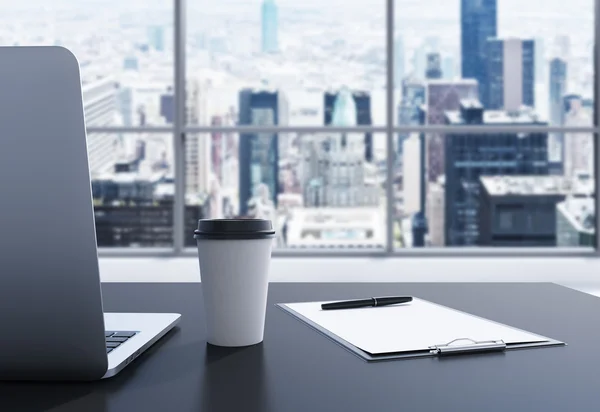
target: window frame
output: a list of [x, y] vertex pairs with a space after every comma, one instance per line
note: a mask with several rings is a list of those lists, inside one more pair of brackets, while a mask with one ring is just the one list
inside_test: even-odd
[[[188, 126], [185, 121], [186, 55], [186, 0], [173, 0], [174, 26], [174, 61], [174, 121], [172, 127], [87, 127], [87, 133], [169, 133], [173, 136], [175, 191], [173, 222], [173, 246], [169, 248], [99, 248], [99, 257], [172, 257], [195, 256], [197, 252], [192, 248], [184, 248], [184, 236], [191, 235], [184, 233], [185, 183], [185, 136], [189, 133], [290, 133], [369, 132], [386, 134], [386, 148], [394, 147], [394, 140], [398, 133], [508, 133], [532, 131], [546, 133], [592, 133], [594, 137], [594, 167], [596, 194], [600, 191], [600, 146], [597, 141], [600, 134], [600, 112], [597, 107], [600, 94], [599, 70], [600, 58], [596, 46], [600, 37], [600, 0], [594, 0], [594, 125], [590, 127], [546, 127], [530, 126], [522, 127], [504, 126], [500, 127], [480, 126], [395, 126], [394, 121], [395, 114], [394, 103], [394, 0], [385, 0], [386, 14], [386, 123], [382, 126], [333, 127], [323, 126], [312, 127], [276, 126]], [[284, 257], [476, 257], [600, 257], [600, 219], [595, 219], [595, 247], [585, 248], [487, 248], [465, 248], [455, 247], [433, 248], [394, 248], [394, 228], [396, 221], [392, 218], [394, 209], [394, 150], [386, 150], [386, 248], [376, 250], [296, 250], [274, 249], [273, 256]], [[600, 211], [600, 198], [595, 196], [595, 211]]]

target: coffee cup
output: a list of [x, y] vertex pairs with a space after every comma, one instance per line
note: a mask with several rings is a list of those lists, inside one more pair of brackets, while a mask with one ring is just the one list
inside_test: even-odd
[[254, 219], [200, 219], [194, 234], [197, 243], [201, 282], [206, 320], [207, 342], [214, 345], [229, 347], [249, 346], [263, 341], [268, 285], [268, 278], [273, 240], [275, 233], [270, 220]]

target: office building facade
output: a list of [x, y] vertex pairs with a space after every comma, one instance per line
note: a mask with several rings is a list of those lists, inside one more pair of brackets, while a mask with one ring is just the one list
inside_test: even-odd
[[427, 241], [427, 245], [433, 247], [443, 247], [445, 244], [445, 209], [444, 205], [445, 199], [445, 176], [443, 175], [438, 177], [438, 180], [429, 184], [427, 193], [426, 210], [426, 219], [428, 228]]
[[460, 16], [461, 34], [461, 66], [463, 79], [475, 79], [480, 86], [479, 93], [479, 97], [481, 101], [486, 102], [485, 90], [482, 86], [487, 84], [487, 69], [488, 71], [486, 56], [488, 38], [493, 38], [497, 36], [497, 0], [461, 0], [461, 12]]
[[[592, 133], [578, 133], [568, 132], [564, 134], [564, 174], [567, 176], [573, 176], [579, 173], [587, 173], [592, 174], [594, 169], [594, 138]], [[562, 124], [566, 127], [593, 127], [594, 102], [592, 98], [587, 98], [580, 95], [571, 94], [563, 97], [564, 120]]]
[[[301, 182], [304, 198], [304, 207], [355, 207], [378, 206], [380, 198], [380, 192], [377, 182], [377, 167], [365, 159], [365, 142], [362, 134], [353, 132], [347, 133], [331, 132], [303, 138], [301, 142], [302, 165], [300, 170], [301, 174]], [[343, 89], [337, 94], [331, 114], [331, 126], [340, 127], [352, 127], [357, 125], [357, 114], [358, 108], [353, 94], [348, 89]]]
[[552, 247], [557, 246], [557, 204], [564, 201], [568, 197], [590, 198], [594, 191], [594, 182], [589, 175], [571, 178], [562, 176], [488, 176], [480, 178], [481, 188], [479, 203], [479, 246], [508, 247]]
[[442, 64], [441, 57], [440, 53], [434, 52], [436, 53], [431, 53], [427, 54], [426, 61], [426, 70], [425, 77], [428, 79], [442, 79]]
[[279, 51], [278, 36], [278, 8], [274, 0], [263, 0], [262, 7], [262, 39], [262, 53], [275, 53]]
[[[447, 246], [476, 246], [479, 238], [479, 213], [480, 177], [492, 175], [547, 175], [549, 171], [547, 157], [547, 133], [509, 133], [471, 134], [449, 133], [444, 137], [445, 169], [445, 241]], [[458, 111], [446, 112], [446, 121], [449, 126], [481, 125], [498, 126], [517, 126], [547, 125], [539, 120], [530, 109], [517, 112], [497, 111], [485, 111], [478, 100], [463, 100]]]
[[[353, 121], [355, 125], [364, 126], [368, 126], [372, 125], [371, 103], [371, 97], [368, 92], [354, 91], [351, 95], [354, 101], [356, 115], [356, 119]], [[341, 92], [346, 93], [346, 89], [343, 89], [338, 92], [326, 92], [324, 96], [324, 125], [328, 126], [332, 124], [335, 104]], [[367, 162], [371, 162], [373, 159], [373, 138], [372, 133], [364, 133], [364, 158]]]
[[422, 186], [421, 181], [422, 177], [421, 166], [421, 139], [419, 133], [412, 133], [403, 143], [403, 179], [403, 192], [404, 215], [411, 215], [421, 210], [421, 194]]
[[[209, 190], [212, 170], [211, 157], [211, 144], [210, 140], [207, 136], [197, 133], [187, 133], [185, 143], [186, 193], [191, 196], [204, 196]], [[187, 125], [196, 126], [206, 124], [207, 109], [206, 104], [206, 91], [197, 79], [189, 79], [186, 85], [186, 94], [185, 121]], [[174, 123], [174, 97], [172, 88], [168, 88], [160, 97], [159, 113], [168, 125]]]
[[[119, 105], [117, 97], [118, 89], [118, 85], [115, 79], [107, 76], [108, 77], [94, 78], [88, 81], [84, 76], [82, 82], [82, 92], [84, 105], [85, 119], [87, 127], [103, 127], [118, 126], [117, 121], [119, 114]], [[119, 154], [118, 151], [118, 135], [109, 133], [89, 133], [87, 136], [87, 142], [90, 171], [92, 178], [100, 174], [112, 171]]]
[[[421, 125], [420, 114], [420, 110], [425, 101], [425, 92], [426, 88], [424, 82], [414, 77], [409, 77], [402, 80], [401, 101], [398, 108], [398, 124], [401, 126]], [[403, 143], [409, 136], [409, 132], [401, 132], [398, 136], [398, 154], [402, 157]]]
[[488, 72], [486, 83], [482, 85], [485, 89], [483, 104], [486, 109], [497, 110], [518, 111], [522, 105], [534, 107], [535, 99], [534, 91], [535, 87], [534, 79], [535, 53], [535, 44], [533, 40], [526, 40], [515, 38], [500, 39], [495, 38], [487, 40], [487, 51], [486, 55]]
[[[455, 81], [439, 80], [429, 80], [426, 85], [426, 103], [421, 109], [421, 125], [443, 125], [445, 122], [445, 112], [448, 111], [458, 110], [462, 99], [476, 98], [478, 94], [478, 86], [476, 81], [472, 79], [464, 79]], [[435, 182], [439, 176], [444, 173], [444, 151], [443, 136], [439, 133], [428, 133], [425, 135], [426, 157], [425, 165], [427, 174], [425, 182]]]
[[[564, 99], [567, 89], [567, 64], [562, 58], [554, 58], [550, 61], [549, 92], [549, 122], [550, 126], [563, 126], [565, 116]], [[554, 173], [559, 174], [563, 174], [564, 138], [564, 133], [560, 132], [554, 132], [549, 134], [549, 160]]]
[[[279, 189], [279, 176], [278, 166], [279, 158], [277, 133], [241, 133], [239, 141], [239, 185], [240, 215], [247, 215], [249, 203], [253, 198], [259, 198], [259, 190], [263, 195], [266, 191], [268, 199], [262, 199], [276, 206]], [[288, 113], [287, 99], [281, 91], [270, 91], [245, 89], [239, 92], [239, 124], [245, 126], [264, 126], [287, 125]]]

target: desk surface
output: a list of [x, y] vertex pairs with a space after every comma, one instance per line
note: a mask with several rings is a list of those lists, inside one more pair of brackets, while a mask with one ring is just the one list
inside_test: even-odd
[[[551, 284], [384, 284], [270, 284], [264, 343], [241, 349], [221, 349], [205, 344], [201, 284], [103, 284], [105, 311], [181, 312], [183, 316], [180, 325], [112, 380], [90, 383], [64, 384], [0, 383], [0, 404], [3, 410], [34, 411], [212, 411], [282, 412], [319, 411], [334, 412], [392, 410], [421, 411], [586, 411], [600, 409], [600, 351], [593, 349], [600, 341], [600, 298]], [[440, 359], [432, 358], [366, 363], [273, 305], [279, 302], [346, 299], [388, 294], [410, 294], [567, 342], [569, 346], [511, 351], [501, 354], [481, 354]]]

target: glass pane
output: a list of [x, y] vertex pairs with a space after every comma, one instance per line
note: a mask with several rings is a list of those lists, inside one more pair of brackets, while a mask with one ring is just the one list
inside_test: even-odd
[[[362, 0], [295, 1], [289, 0], [225, 0], [216, 2], [205, 0], [189, 0], [188, 5], [187, 34], [187, 62], [188, 90], [199, 90], [201, 113], [186, 120], [191, 125], [212, 125], [213, 116], [227, 117], [231, 124], [251, 125], [260, 124], [303, 126], [320, 126], [332, 124], [339, 126], [368, 125], [383, 125], [386, 119], [385, 104], [385, 2]], [[278, 91], [278, 109], [273, 119], [263, 119], [261, 123], [245, 114], [242, 90]], [[343, 87], [351, 90], [354, 94], [359, 114], [358, 118], [334, 119], [331, 114], [336, 95]], [[190, 98], [196, 94], [191, 91]]]
[[[419, 2], [408, 0], [395, 0], [395, 91], [398, 104], [397, 124], [475, 124], [496, 125], [529, 124], [559, 126], [566, 122], [562, 114], [562, 100], [567, 95], [579, 95], [586, 99], [593, 98], [593, 66], [594, 0], [557, 1], [535, 0], [427, 0]], [[469, 119], [445, 117], [443, 111], [458, 111], [460, 99], [478, 100], [487, 113], [479, 123]], [[415, 114], [422, 103], [426, 112], [434, 111], [441, 115], [419, 116]]]
[[[188, 134], [186, 140], [186, 203], [202, 205], [204, 215], [211, 218], [230, 217], [258, 217], [271, 219], [275, 224], [278, 235], [276, 242], [276, 248], [311, 249], [334, 248], [359, 248], [369, 250], [383, 249], [385, 245], [386, 206], [384, 183], [386, 173], [385, 150], [385, 136], [381, 134], [349, 133], [320, 133], [316, 134], [280, 133], [237, 134], [215, 132], [211, 134]], [[192, 238], [193, 229], [185, 232], [186, 242]]]
[[[411, 134], [403, 143], [403, 154], [396, 163], [397, 178], [395, 182], [396, 198], [396, 247], [547, 247], [592, 246], [595, 228], [594, 198], [595, 194], [593, 135], [589, 133], [562, 133], [558, 136], [564, 143], [564, 151], [558, 153], [561, 162], [548, 161], [549, 138], [546, 133], [457, 133], [445, 133], [441, 140], [444, 163], [444, 172], [433, 181], [428, 173], [428, 162], [421, 153], [428, 153], [429, 135]], [[569, 117], [590, 116], [589, 110], [578, 106], [567, 113]]]
[[[171, 247], [173, 243], [173, 215], [174, 187], [172, 134], [129, 133], [125, 134], [89, 133], [88, 138], [88, 148], [98, 247]], [[193, 224], [202, 217], [200, 209], [189, 207], [188, 213]]]
[[[172, 123], [172, 101], [168, 97], [173, 84], [173, 0], [163, 0], [150, 2], [138, 0], [132, 1], [104, 0], [73, 1], [63, 0], [25, 0], [13, 2], [2, 1], [3, 28], [0, 32], [0, 45], [11, 46], [53, 45], [66, 47], [74, 53], [80, 64], [87, 125], [91, 127], [164, 125]], [[108, 96], [114, 99], [109, 110], [104, 107]], [[97, 115], [99, 110], [103, 111], [103, 115]]]

